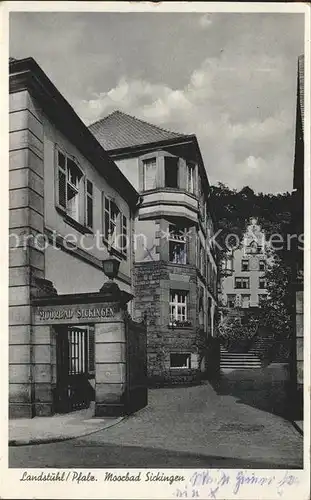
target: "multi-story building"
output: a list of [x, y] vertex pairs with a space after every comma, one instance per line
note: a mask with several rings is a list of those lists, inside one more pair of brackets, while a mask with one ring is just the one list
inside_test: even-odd
[[212, 241], [213, 222], [209, 198], [209, 183], [197, 140], [195, 135], [185, 135], [168, 131], [118, 111], [91, 125], [90, 130], [140, 194], [140, 202], [135, 222], [135, 254], [133, 314], [136, 318], [147, 315], [148, 374], [151, 383], [195, 381], [201, 371], [206, 369], [206, 357], [202, 350], [202, 337], [214, 336], [217, 299], [217, 270], [215, 260], [215, 249]]
[[226, 258], [222, 261], [221, 280], [221, 302], [224, 307], [228, 309], [240, 308], [245, 309], [260, 307], [262, 301], [266, 299], [267, 295], [265, 275], [266, 269], [271, 257], [268, 257], [267, 251], [267, 247], [264, 234], [257, 222], [257, 220], [253, 218], [247, 228], [240, 246], [227, 254]]
[[[66, 367], [66, 376], [71, 373], [84, 374], [90, 385], [94, 387], [94, 377], [102, 374], [103, 380], [97, 379], [97, 393], [113, 400], [114, 395], [124, 384], [124, 346], [115, 321], [115, 335], [110, 334], [110, 343], [96, 346], [97, 353], [94, 357], [94, 324], [99, 317], [112, 312], [100, 306], [98, 292], [108, 279], [103, 271], [103, 261], [113, 254], [121, 261], [115, 282], [129, 299], [132, 290], [133, 247], [131, 237], [138, 195], [134, 188], [34, 60], [30, 58], [10, 61], [10, 192], [9, 333], [10, 355], [9, 387], [10, 415], [14, 417], [26, 417], [51, 414], [55, 408], [55, 390]], [[36, 319], [35, 300], [45, 295], [51, 303], [50, 309]], [[75, 305], [87, 300], [97, 303], [84, 309]], [[118, 235], [122, 235], [117, 248], [114, 244]], [[111, 344], [117, 336], [119, 344]], [[98, 343], [104, 334], [98, 334]]]
[[293, 370], [296, 389], [298, 393], [298, 406], [301, 414], [302, 412], [303, 386], [304, 340], [303, 317], [303, 299], [304, 291], [303, 267], [304, 254], [302, 242], [302, 237], [304, 233], [304, 57], [302, 54], [298, 59], [297, 90], [296, 121], [295, 153], [294, 162], [294, 175], [292, 203], [292, 233], [297, 235], [296, 244], [292, 250], [293, 270], [294, 281], [293, 286], [294, 318], [293, 317], [294, 343], [294, 365]]

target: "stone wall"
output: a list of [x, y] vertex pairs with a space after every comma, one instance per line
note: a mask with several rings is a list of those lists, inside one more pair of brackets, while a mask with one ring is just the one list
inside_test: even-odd
[[31, 97], [27, 91], [21, 91], [10, 95], [10, 133], [9, 156], [10, 180], [9, 205], [10, 210], [9, 219], [10, 246], [9, 257], [9, 411], [10, 417], [32, 417], [36, 412], [40, 414], [49, 411], [49, 405], [45, 406], [46, 400], [42, 400], [42, 388], [46, 381], [47, 374], [42, 370], [32, 368], [33, 359], [38, 363], [45, 363], [48, 355], [44, 345], [49, 344], [50, 340], [32, 332], [31, 319], [30, 292], [31, 284], [35, 278], [44, 278], [44, 253], [31, 237], [43, 233], [44, 221], [43, 148], [43, 128], [40, 113]]
[[[136, 319], [141, 319], [146, 314], [147, 328], [147, 362], [149, 385], [154, 385], [192, 383], [197, 381], [199, 376], [199, 367], [200, 353], [197, 346], [198, 332], [197, 276], [196, 267], [168, 263], [163, 261], [144, 263], [136, 263], [134, 271], [134, 313]], [[191, 322], [191, 327], [173, 328], [169, 326], [169, 301], [170, 289], [188, 290], [188, 317]], [[170, 353], [183, 353], [191, 353], [191, 369], [170, 369]]]

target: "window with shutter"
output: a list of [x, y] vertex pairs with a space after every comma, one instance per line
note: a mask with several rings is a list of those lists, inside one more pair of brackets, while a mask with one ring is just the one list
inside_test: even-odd
[[59, 151], [58, 152], [58, 202], [60, 206], [65, 210], [67, 206], [66, 201], [67, 197], [66, 192], [66, 159], [64, 155]]
[[114, 201], [104, 196], [104, 237], [107, 241], [109, 245], [117, 249], [120, 244], [119, 238], [121, 231], [121, 213]]
[[57, 149], [57, 184], [56, 188], [57, 198], [57, 206], [67, 213], [67, 215], [76, 221], [79, 222], [81, 214], [83, 216], [81, 203], [84, 187], [84, 183], [82, 182], [84, 175], [82, 171], [75, 160], [64, 152]]

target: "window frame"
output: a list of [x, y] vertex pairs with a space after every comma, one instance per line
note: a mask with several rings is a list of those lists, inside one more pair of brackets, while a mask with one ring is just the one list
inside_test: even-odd
[[[191, 352], [174, 352], [170, 353], [170, 370], [190, 370], [191, 368]], [[172, 366], [172, 356], [185, 356], [187, 357], [186, 366]]]
[[[249, 308], [250, 306], [251, 294], [243, 294], [242, 292], [241, 297], [241, 307], [244, 308]], [[246, 297], [248, 298], [247, 305], [246, 307], [244, 303], [243, 305], [243, 298]]]
[[[85, 215], [85, 226], [91, 230], [93, 231], [94, 227], [94, 183], [91, 181], [86, 177], [85, 178], [85, 211], [84, 209]], [[91, 220], [91, 224], [88, 223], [88, 209], [89, 211], [88, 202], [90, 200], [91, 200], [92, 212]], [[91, 187], [91, 194], [88, 190], [88, 185], [92, 186]]]
[[[164, 188], [173, 189], [180, 189], [180, 178], [179, 180], [180, 172], [180, 166], [179, 157], [178, 157], [174, 155], [164, 155]], [[170, 169], [169, 165], [166, 163], [169, 161], [175, 161], [176, 163], [176, 185], [171, 186], [167, 185], [167, 173]]]
[[[237, 289], [250, 289], [250, 278], [248, 277], [235, 277], [234, 284], [234, 288]], [[241, 282], [241, 286], [238, 286], [237, 283], [239, 281]], [[248, 286], [243, 286], [242, 283], [247, 283]]]
[[[185, 235], [186, 233], [186, 228], [181, 228], [176, 225], [172, 224], [169, 224], [169, 236], [168, 240], [169, 244], [169, 262], [174, 264], [185, 265], [188, 263], [187, 239]], [[183, 246], [184, 255], [183, 262], [174, 262], [174, 260], [171, 260], [171, 247], [174, 242], [176, 246], [177, 245]], [[179, 232], [184, 233], [179, 236], [176, 234]], [[175, 235], [173, 234], [176, 233]]]
[[187, 169], [187, 181], [186, 188], [187, 192], [191, 194], [195, 194], [195, 165], [189, 162], [186, 163]]
[[[265, 277], [260, 277], [259, 275], [258, 282], [258, 288], [262, 290], [262, 289], [266, 289], [267, 288], [266, 284], [267, 286], [267, 281]], [[264, 282], [264, 286], [261, 286], [261, 282], [263, 281]]]
[[[114, 198], [108, 195], [108, 197], [103, 191], [102, 196], [102, 220], [103, 240], [108, 245], [108, 249], [112, 250], [121, 256], [125, 259], [127, 259], [128, 253], [127, 243], [128, 229], [128, 218], [121, 210], [117, 204]], [[108, 216], [108, 234], [112, 225], [113, 225], [115, 229], [114, 241], [109, 237], [112, 235], [107, 235], [106, 220], [106, 216]], [[118, 214], [115, 221], [111, 217], [112, 210], [111, 212], [112, 205], [117, 210]], [[126, 242], [125, 246], [119, 246], [120, 240], [123, 244], [124, 238], [126, 235]], [[126, 234], [123, 233], [125, 227], [126, 229]], [[107, 208], [107, 203], [109, 206], [109, 211]], [[126, 224], [124, 223], [126, 220]]]
[[[227, 307], [232, 308], [230, 307], [234, 308], [236, 305], [236, 303], [237, 295], [232, 293], [227, 293]], [[229, 304], [230, 300], [233, 300], [233, 306], [230, 306]]]
[[[169, 325], [174, 327], [174, 323], [178, 322], [183, 323], [190, 323], [188, 317], [188, 304], [189, 298], [188, 300], [189, 291], [185, 290], [171, 289], [169, 292]], [[182, 298], [180, 297], [184, 297], [184, 301], [178, 299]], [[179, 313], [179, 310], [184, 311]], [[174, 314], [172, 311], [174, 307]]]
[[[249, 263], [250, 264], [248, 259], [241, 259], [241, 271], [244, 272], [248, 272], [250, 271], [249, 267]], [[243, 268], [243, 264], [244, 266], [246, 262], [247, 266], [247, 268], [245, 269]]]
[[[259, 271], [264, 272], [266, 271], [266, 261], [264, 259], [260, 259], [259, 262]], [[261, 264], [263, 264], [263, 268], [261, 268]]]
[[[94, 223], [94, 184], [85, 173], [76, 157], [70, 154], [57, 144], [55, 144], [55, 206], [66, 218], [68, 223], [72, 225], [78, 230], [84, 232], [92, 232]], [[92, 228], [87, 223], [87, 205], [86, 200], [87, 182], [89, 182], [92, 186], [93, 191], [92, 198]], [[73, 217], [72, 213], [70, 213], [68, 203], [68, 186], [74, 191], [76, 191], [77, 199], [77, 218]], [[80, 175], [79, 180], [77, 185], [70, 180], [68, 172], [68, 160], [73, 163]], [[60, 199], [60, 171], [64, 178], [64, 193], [65, 203], [63, 204]], [[59, 159], [61, 154], [64, 158], [64, 166], [61, 165]]]
[[[152, 156], [154, 157], [146, 158], [142, 159], [142, 166], [143, 178], [142, 187], [143, 192], [151, 191], [157, 188], [158, 165], [158, 160], [157, 156]], [[155, 170], [154, 184], [156, 184], [152, 187], [148, 187], [148, 189], [146, 189], [146, 177], [147, 179], [146, 172], [146, 166], [149, 164], [154, 164]]]

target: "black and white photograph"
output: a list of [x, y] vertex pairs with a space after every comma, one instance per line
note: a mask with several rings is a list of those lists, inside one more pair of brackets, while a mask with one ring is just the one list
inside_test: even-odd
[[309, 498], [309, 417], [310, 251], [310, 39], [308, 6], [296, 3], [284, 5], [252, 3], [236, 4], [210, 3], [72, 2], [15, 2], [6, 2], [8, 50], [3, 64], [7, 77], [3, 114], [8, 116], [8, 156], [2, 167], [7, 170], [9, 191], [8, 286], [8, 339], [1, 346], [8, 354], [8, 365], [7, 474], [14, 474], [17, 491], [6, 486], [4, 498], [22, 497], [55, 498]]

